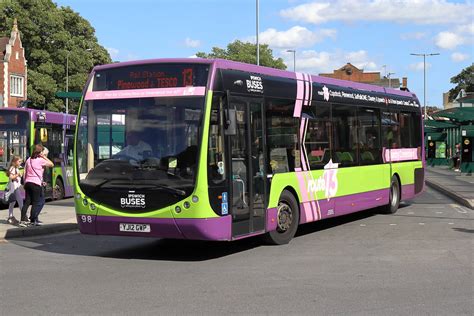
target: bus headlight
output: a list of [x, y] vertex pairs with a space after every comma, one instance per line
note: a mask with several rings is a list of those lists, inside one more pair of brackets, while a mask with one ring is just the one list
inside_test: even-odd
[[96, 205], [92, 203], [90, 205], [90, 209], [93, 211], [97, 210], [96, 209]]
[[178, 213], [182, 212], [181, 211], [181, 210], [180, 206], [176, 206], [175, 208], [175, 212]]
[[194, 195], [192, 198], [192, 202], [197, 203], [199, 200], [198, 196]]
[[82, 203], [85, 207], [86, 205], [87, 207], [88, 203], [87, 199], [83, 199]]
[[81, 198], [81, 194], [79, 193], [76, 194], [76, 199], [80, 200]]
[[184, 208], [188, 209], [190, 207], [190, 203], [187, 201], [186, 200], [183, 204]]

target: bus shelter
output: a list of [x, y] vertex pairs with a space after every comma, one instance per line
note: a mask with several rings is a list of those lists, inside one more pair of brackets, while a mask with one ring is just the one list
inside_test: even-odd
[[425, 139], [427, 154], [427, 163], [433, 165], [452, 165], [452, 157], [455, 152], [455, 148], [456, 144], [460, 144], [461, 150], [461, 172], [474, 172], [474, 149], [472, 144], [474, 141], [474, 107], [462, 107], [460, 108], [453, 108], [437, 112], [432, 117], [436, 120], [425, 120]]

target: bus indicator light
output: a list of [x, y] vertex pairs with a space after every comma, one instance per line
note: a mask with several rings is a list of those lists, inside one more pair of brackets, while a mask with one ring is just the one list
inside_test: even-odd
[[200, 200], [199, 199], [197, 196], [193, 196], [192, 199], [193, 202], [196, 203]]
[[175, 212], [177, 213], [181, 213], [181, 209], [180, 206], [176, 206], [175, 208]]

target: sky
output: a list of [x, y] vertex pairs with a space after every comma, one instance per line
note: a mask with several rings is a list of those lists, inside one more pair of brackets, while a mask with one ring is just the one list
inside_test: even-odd
[[[442, 93], [455, 86], [449, 82], [451, 78], [473, 63], [474, 53], [474, 2], [470, 0], [316, 0], [260, 0], [259, 29], [259, 42], [269, 44], [275, 56], [283, 58], [289, 70], [293, 70], [293, 53], [288, 53], [288, 49], [296, 49], [296, 71], [314, 74], [331, 72], [349, 62], [365, 71], [380, 71], [383, 76], [392, 72], [391, 78], [408, 77], [408, 88], [417, 95], [423, 105], [423, 57], [410, 56], [410, 53], [439, 53], [440, 55], [426, 58], [426, 105], [442, 107]], [[128, 0], [55, 0], [59, 6], [68, 6], [88, 20], [95, 29], [100, 44], [106, 47], [114, 61], [121, 61], [168, 57], [192, 57], [197, 51], [210, 52], [214, 46], [223, 48], [236, 39], [255, 42], [256, 34], [256, 0]]]

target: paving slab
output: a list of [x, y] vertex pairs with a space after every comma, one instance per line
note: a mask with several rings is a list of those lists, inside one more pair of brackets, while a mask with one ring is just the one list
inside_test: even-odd
[[426, 184], [436, 190], [448, 196], [457, 202], [471, 209], [474, 209], [474, 176], [471, 174], [456, 172], [446, 167], [438, 166], [440, 167], [428, 167], [425, 169], [426, 173]]
[[[42, 226], [20, 227], [8, 224], [7, 220], [8, 214], [8, 209], [4, 206], [0, 211], [0, 239], [6, 239], [36, 236], [74, 230], [78, 228], [76, 218], [73, 199], [69, 198], [64, 200], [47, 202], [42, 211], [39, 217], [44, 225]], [[14, 216], [18, 219], [20, 219], [20, 209], [15, 207], [14, 212]]]

